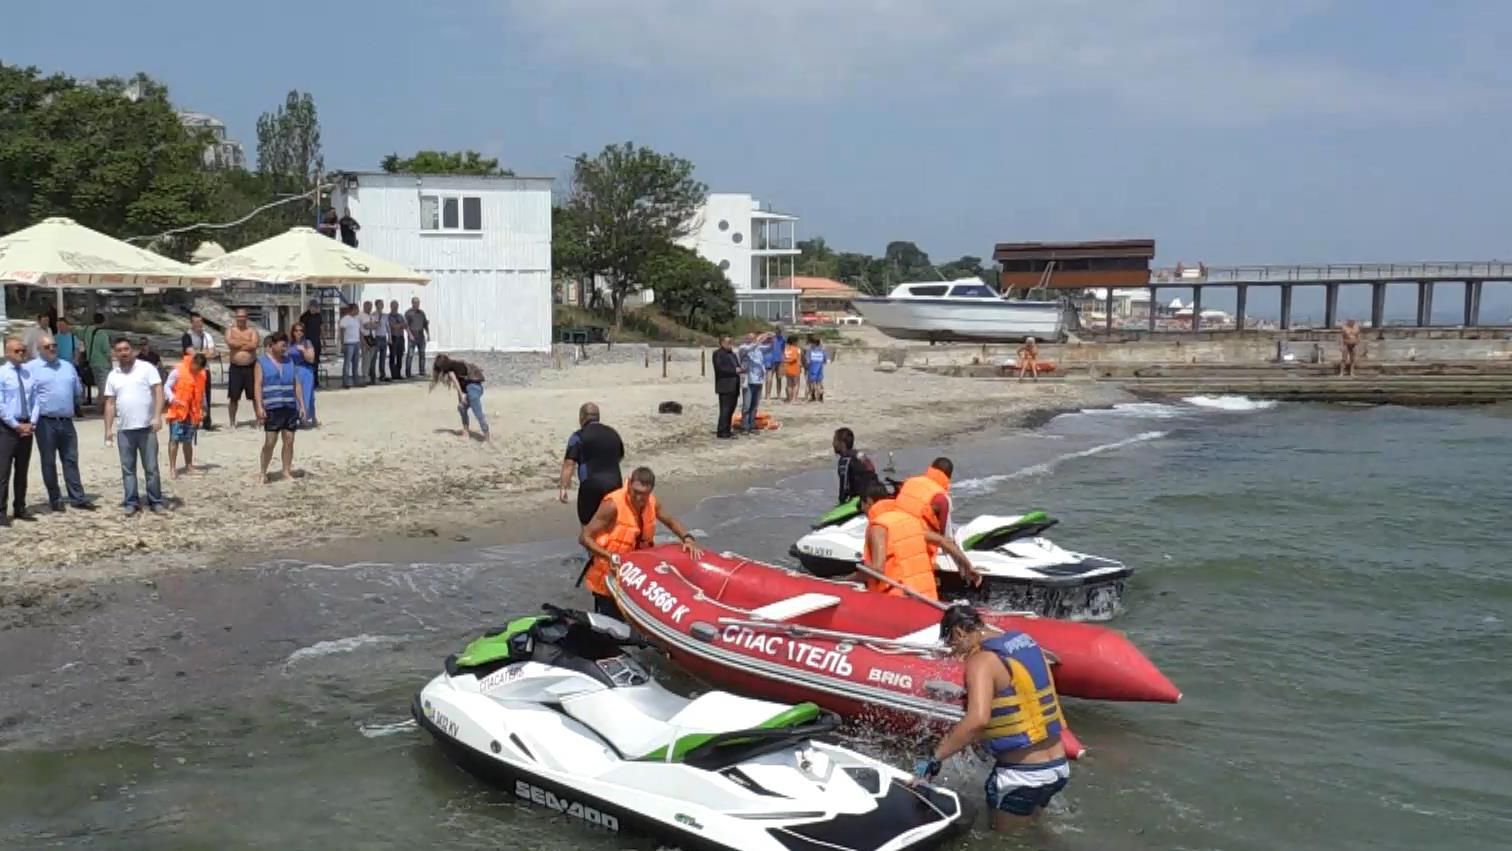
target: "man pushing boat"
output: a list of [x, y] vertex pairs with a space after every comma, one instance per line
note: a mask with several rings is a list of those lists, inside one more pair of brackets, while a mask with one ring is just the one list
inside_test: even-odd
[[940, 632], [954, 654], [964, 658], [965, 714], [926, 758], [918, 759], [914, 773], [921, 782], [938, 774], [942, 761], [980, 740], [997, 760], [984, 785], [994, 831], [1005, 831], [1039, 813], [1068, 784], [1069, 764], [1061, 736], [1065, 725], [1047, 656], [1034, 639], [1025, 633], [988, 627], [975, 609], [959, 605], [950, 607], [941, 619]]
[[956, 564], [964, 581], [974, 585], [981, 584], [982, 578], [973, 568], [968, 558], [955, 541], [928, 528], [923, 521], [903, 508], [882, 483], [871, 480], [861, 491], [859, 504], [868, 519], [861, 571], [870, 590], [892, 595], [921, 597], [931, 601], [939, 601], [933, 553], [943, 548]]
[[656, 522], [660, 522], [678, 536], [684, 551], [695, 559], [702, 555], [693, 537], [679, 520], [663, 511], [658, 500], [654, 497], [655, 475], [648, 467], [639, 467], [632, 472], [626, 485], [604, 496], [597, 510], [580, 534], [579, 542], [593, 555], [584, 577], [594, 599], [595, 613], [619, 618], [618, 609], [610, 596], [606, 580], [611, 569], [618, 564], [619, 556], [653, 545]]

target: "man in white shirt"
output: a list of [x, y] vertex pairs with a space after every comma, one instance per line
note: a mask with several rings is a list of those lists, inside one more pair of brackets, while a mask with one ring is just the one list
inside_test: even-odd
[[143, 505], [138, 493], [137, 466], [140, 458], [146, 485], [145, 508], [158, 514], [164, 509], [158, 462], [158, 433], [163, 425], [164, 397], [161, 375], [155, 367], [137, 359], [135, 350], [128, 339], [118, 336], [113, 343], [112, 352], [117, 364], [106, 379], [104, 394], [105, 444], [117, 445], [123, 473], [124, 497], [122, 507], [128, 516], [138, 513]]
[[360, 359], [362, 340], [362, 321], [357, 315], [357, 305], [349, 304], [344, 307], [342, 318], [338, 322], [339, 341], [342, 348], [343, 365], [342, 370], [342, 383], [344, 388], [351, 388], [359, 383]]
[[364, 301], [360, 318], [360, 324], [364, 346], [364, 355], [368, 384], [375, 383], [375, 359], [377, 355], [376, 327], [378, 323], [376, 316], [372, 313], [372, 301]]

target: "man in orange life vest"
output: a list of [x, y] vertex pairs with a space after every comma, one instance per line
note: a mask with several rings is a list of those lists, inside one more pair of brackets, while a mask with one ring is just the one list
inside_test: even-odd
[[[935, 459], [924, 473], [910, 478], [903, 482], [895, 498], [901, 508], [922, 521], [928, 530], [949, 538], [951, 501], [949, 491], [953, 467], [952, 461], [944, 456]], [[932, 556], [938, 552], [932, 549]]]
[[618, 566], [620, 555], [654, 545], [655, 523], [660, 522], [678, 536], [684, 551], [696, 559], [702, 555], [692, 536], [678, 519], [663, 511], [658, 500], [652, 494], [655, 484], [655, 475], [648, 467], [639, 467], [632, 472], [626, 485], [606, 495], [588, 524], [583, 527], [579, 541], [593, 556], [585, 575], [588, 587], [593, 595], [595, 612], [613, 617], [619, 617], [618, 610], [609, 594], [607, 578], [611, 570]]
[[984, 786], [994, 831], [1005, 831], [1042, 811], [1068, 783], [1069, 765], [1061, 738], [1064, 721], [1050, 667], [1056, 661], [1027, 634], [988, 627], [975, 609], [959, 605], [950, 607], [941, 618], [940, 632], [954, 654], [964, 659], [964, 682], [967, 694], [964, 716], [926, 757], [918, 759], [914, 774], [919, 781], [933, 778], [939, 771], [943, 760], [981, 741], [996, 760]]
[[956, 564], [964, 580], [973, 585], [981, 583], [981, 578], [973, 569], [966, 555], [954, 541], [927, 528], [922, 521], [902, 508], [881, 483], [875, 481], [866, 485], [860, 496], [860, 507], [869, 517], [862, 562], [873, 572], [887, 577], [891, 583], [867, 576], [866, 581], [869, 590], [900, 596], [907, 596], [902, 587], [929, 600], [939, 600], [931, 552], [943, 548]]

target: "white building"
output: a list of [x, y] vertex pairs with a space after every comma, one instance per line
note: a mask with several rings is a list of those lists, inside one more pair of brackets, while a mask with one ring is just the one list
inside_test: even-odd
[[431, 323], [433, 351], [548, 351], [552, 343], [551, 226], [551, 178], [394, 174], [379, 172], [346, 172], [333, 175], [332, 206], [348, 213], [359, 223], [359, 248], [405, 265], [432, 277], [430, 285], [367, 285], [349, 296], [358, 302], [370, 299], [396, 300], [407, 310], [411, 297], [419, 297]]
[[748, 193], [710, 193], [695, 219], [693, 232], [680, 243], [721, 267], [734, 286], [740, 314], [775, 320], [796, 319], [799, 289], [780, 289], [780, 282], [793, 277], [799, 251], [796, 244], [797, 217], [770, 211]]
[[182, 124], [191, 131], [207, 131], [213, 139], [207, 144], [202, 155], [206, 167], [213, 169], [244, 169], [246, 165], [245, 153], [242, 145], [239, 141], [227, 139], [226, 124], [213, 116], [203, 113], [188, 111], [179, 111], [178, 116]]

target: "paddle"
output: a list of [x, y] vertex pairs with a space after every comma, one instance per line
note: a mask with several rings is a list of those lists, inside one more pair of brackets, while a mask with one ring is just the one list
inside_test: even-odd
[[[906, 595], [916, 600], [927, 604], [941, 612], [947, 611], [952, 606], [929, 598], [893, 579], [877, 572], [858, 562], [856, 566], [857, 571], [875, 579], [879, 580], [901, 591]], [[1017, 611], [1013, 612], [1002, 612], [997, 614], [1014, 615], [1028, 617], [1038, 617], [1037, 613], [1030, 611]]]

